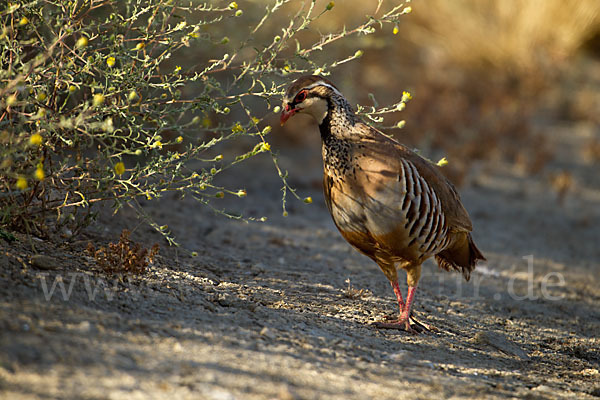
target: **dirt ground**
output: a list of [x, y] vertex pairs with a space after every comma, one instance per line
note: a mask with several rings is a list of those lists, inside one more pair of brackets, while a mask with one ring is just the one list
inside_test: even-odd
[[[19, 235], [17, 242], [0, 241], [0, 399], [292, 399], [567, 398], [580, 399], [600, 397], [600, 177], [595, 166], [574, 153], [591, 130], [581, 126], [556, 127], [548, 139], [561, 151], [545, 171], [531, 178], [509, 164], [481, 164], [472, 169], [460, 193], [475, 225], [474, 237], [489, 263], [478, 268], [468, 284], [457, 274], [439, 271], [433, 262], [427, 262], [416, 298], [415, 314], [439, 330], [418, 335], [376, 329], [370, 324], [396, 312], [395, 296], [375, 263], [353, 251], [335, 230], [321, 196], [318, 134], [295, 146], [274, 146], [300, 195], [314, 197], [313, 205], [290, 200], [290, 216], [281, 216], [280, 181], [265, 154], [222, 178], [231, 188], [247, 188], [247, 199], [224, 198], [218, 205], [258, 217], [267, 216], [268, 222], [244, 223], [217, 216], [191, 200], [168, 197], [146, 204], [146, 210], [161, 224], [168, 224], [184, 247], [199, 254], [195, 257], [166, 245], [127, 208], [115, 216], [106, 211], [78, 242], [44, 241]], [[159, 241], [162, 253], [144, 275], [120, 277], [99, 273], [94, 261], [84, 251], [89, 240], [101, 245], [116, 240], [123, 227], [133, 231], [132, 238], [148, 247]], [[553, 169], [569, 169], [574, 181], [561, 205], [549, 182]], [[36, 252], [53, 257], [30, 264], [30, 256]]]

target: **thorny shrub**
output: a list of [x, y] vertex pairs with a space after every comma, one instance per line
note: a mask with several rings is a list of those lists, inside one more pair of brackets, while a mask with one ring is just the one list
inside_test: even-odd
[[[286, 84], [300, 74], [316, 73], [328, 76], [335, 67], [362, 57], [363, 51], [356, 48], [337, 60], [323, 52], [339, 41], [351, 42], [353, 36], [370, 35], [385, 24], [397, 25], [400, 16], [411, 11], [405, 2], [373, 0], [373, 13], [353, 28], [328, 33], [313, 27], [315, 21], [325, 17], [336, 4], [312, 1], [276, 0], [265, 5], [247, 4], [255, 9], [245, 13], [236, 2], [215, 1], [201, 4], [193, 1], [131, 0], [12, 1], [0, 6], [0, 160], [0, 224], [46, 238], [53, 231], [69, 239], [94, 218], [92, 205], [106, 201], [114, 202], [116, 208], [129, 203], [173, 244], [169, 230], [145, 216], [137, 198], [155, 199], [169, 192], [190, 196], [219, 212], [212, 201], [227, 194], [242, 197], [246, 195], [244, 188], [223, 188], [214, 183], [215, 175], [261, 153], [270, 153], [282, 183], [284, 214], [286, 194], [298, 195], [287, 185], [286, 172], [281, 170], [266, 138], [271, 129], [264, 120], [275, 112]], [[243, 137], [252, 144], [231, 159], [217, 153], [221, 146]], [[377, 121], [382, 114], [402, 110], [404, 99], [384, 109], [362, 108], [361, 113]], [[297, 35], [301, 32], [314, 32], [313, 36]], [[274, 36], [273, 26], [279, 26]]]

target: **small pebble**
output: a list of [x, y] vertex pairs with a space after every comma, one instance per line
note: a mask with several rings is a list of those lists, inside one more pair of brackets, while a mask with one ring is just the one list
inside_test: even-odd
[[45, 255], [39, 254], [31, 256], [30, 261], [31, 265], [37, 269], [48, 270], [54, 270], [59, 268], [59, 263], [57, 259], [53, 257]]
[[261, 331], [260, 330], [260, 335], [264, 337], [269, 339], [273, 339], [275, 338], [275, 334], [267, 327], [263, 327]]

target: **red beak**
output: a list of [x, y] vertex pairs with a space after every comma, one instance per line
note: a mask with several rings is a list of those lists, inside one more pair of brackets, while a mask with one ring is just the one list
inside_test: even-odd
[[283, 126], [288, 119], [296, 113], [297, 109], [293, 108], [288, 104], [286, 104], [283, 111], [282, 111], [280, 119], [281, 125]]

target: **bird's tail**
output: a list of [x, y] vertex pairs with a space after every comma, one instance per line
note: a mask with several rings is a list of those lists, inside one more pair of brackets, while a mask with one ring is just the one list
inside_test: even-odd
[[475, 244], [470, 234], [465, 232], [457, 235], [459, 235], [451, 246], [434, 256], [439, 266], [439, 267], [449, 271], [454, 270], [461, 272], [467, 281], [470, 279], [470, 273], [474, 270], [478, 260], [486, 260]]

